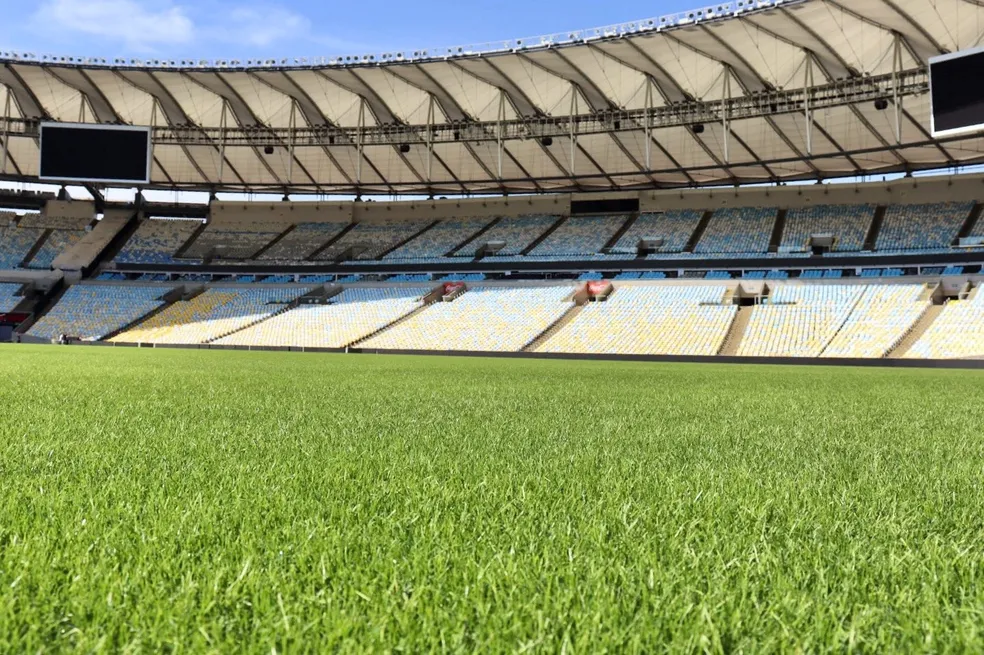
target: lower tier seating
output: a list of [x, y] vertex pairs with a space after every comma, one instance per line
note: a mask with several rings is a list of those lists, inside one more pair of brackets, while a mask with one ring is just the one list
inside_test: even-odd
[[0, 283], [0, 313], [10, 312], [21, 302], [22, 298], [15, 295], [23, 285], [11, 283]]
[[607, 301], [588, 303], [576, 317], [541, 346], [538, 352], [559, 353], [665, 354], [670, 355], [715, 355], [720, 349], [737, 311], [735, 305], [720, 305], [727, 290], [726, 286], [618, 286]]
[[350, 288], [330, 299], [329, 305], [303, 305], [216, 341], [220, 345], [314, 348], [339, 348], [347, 346], [379, 330], [422, 306], [424, 297], [433, 290], [429, 287], [389, 287], [385, 288]]
[[866, 287], [853, 312], [821, 355], [825, 357], [866, 358], [879, 358], [885, 356], [900, 343], [915, 323], [930, 306], [929, 300], [918, 300], [926, 289], [921, 285], [874, 285]]
[[973, 299], [950, 301], [926, 332], [917, 341], [904, 356], [905, 358], [938, 359], [984, 358], [984, 297], [978, 288]]
[[115, 337], [111, 341], [129, 343], [191, 344], [205, 343], [246, 327], [287, 308], [288, 304], [304, 293], [302, 288], [267, 288], [213, 287], [188, 301], [179, 301], [141, 324]]
[[457, 350], [472, 351], [519, 351], [531, 342], [573, 306], [569, 298], [575, 289], [570, 286], [517, 288], [477, 287], [470, 289], [452, 302], [437, 303], [391, 329], [369, 339], [360, 346], [369, 349]]
[[864, 289], [863, 285], [779, 285], [773, 289], [772, 296], [768, 303], [755, 307], [738, 351], [739, 356], [780, 357], [818, 357], [832, 340], [848, 318]]
[[28, 335], [50, 340], [64, 334], [86, 340], [99, 340], [135, 321], [164, 304], [162, 298], [170, 289], [165, 287], [81, 284], [70, 287], [52, 310], [44, 316], [28, 331]]

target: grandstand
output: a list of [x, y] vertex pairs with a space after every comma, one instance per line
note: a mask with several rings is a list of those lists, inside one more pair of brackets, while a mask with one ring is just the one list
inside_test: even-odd
[[436, 303], [391, 329], [369, 338], [360, 345], [366, 349], [478, 351], [518, 352], [528, 345], [568, 311], [573, 306], [570, 297], [574, 291], [573, 287], [564, 285], [547, 287], [505, 288], [476, 286], [449, 302]]
[[303, 305], [250, 327], [215, 341], [216, 345], [310, 348], [341, 348], [352, 344], [384, 328], [423, 306], [423, 298], [432, 292], [432, 287], [384, 287], [380, 288], [356, 288], [346, 289], [336, 296], [332, 297], [327, 305]]
[[130, 238], [116, 257], [115, 261], [128, 264], [171, 264], [175, 254], [192, 236], [201, 226], [201, 221], [172, 219], [150, 219], [141, 222], [135, 233]]
[[929, 328], [912, 346], [903, 357], [910, 358], [933, 359], [945, 359], [984, 358], [984, 296], [978, 286], [969, 299], [955, 300], [948, 302], [936, 320]]
[[612, 296], [604, 302], [589, 303], [568, 325], [551, 337], [539, 348], [539, 352], [554, 353], [595, 353], [709, 356], [717, 354], [738, 309], [733, 305], [725, 304], [726, 286], [648, 286], [618, 286]]
[[204, 344], [247, 327], [276, 313], [285, 311], [293, 300], [303, 294], [303, 289], [267, 288], [247, 288], [218, 286], [210, 288], [190, 299], [178, 301], [141, 323], [112, 338], [111, 342], [162, 344]]
[[[244, 347], [510, 351], [540, 353], [853, 358], [964, 356], [978, 350], [969, 336], [964, 349], [944, 345], [974, 304], [984, 271], [983, 176], [959, 168], [984, 161], [980, 139], [971, 135], [931, 139], [928, 58], [977, 44], [967, 15], [928, 13], [914, 0], [847, 12], [834, 21], [822, 0], [794, 0], [795, 12], [780, 0], [733, 4], [590, 33], [578, 31], [508, 48], [487, 47], [328, 61], [133, 63], [123, 74], [128, 93], [119, 92], [115, 62], [2, 53], [0, 87], [10, 102], [3, 148], [7, 178], [37, 184], [37, 116], [65, 123], [80, 120], [49, 88], [54, 83], [87, 108], [80, 119], [90, 123], [148, 122], [138, 108], [154, 107], [152, 180], [145, 188], [208, 192], [208, 204], [110, 200], [98, 183], [82, 201], [67, 193], [11, 193], [0, 211], [0, 271], [11, 271], [30, 299], [4, 292], [4, 304], [26, 308], [16, 335], [44, 339], [56, 332], [119, 343]], [[356, 84], [343, 78], [350, 70], [368, 73]], [[947, 169], [961, 174], [915, 175]]]
[[122, 286], [94, 284], [79, 284], [69, 288], [55, 307], [30, 328], [28, 335], [45, 339], [53, 339], [62, 334], [88, 341], [100, 340], [162, 306], [164, 302], [163, 297], [171, 288], [156, 286]]

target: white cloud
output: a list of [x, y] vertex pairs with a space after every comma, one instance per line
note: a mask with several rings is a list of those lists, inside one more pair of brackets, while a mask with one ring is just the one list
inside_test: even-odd
[[149, 51], [159, 46], [180, 45], [190, 43], [194, 39], [195, 25], [183, 7], [166, 2], [139, 2], [135, 0], [47, 0], [39, 8], [35, 16], [35, 22], [43, 25], [45, 29], [98, 37], [110, 41], [121, 41], [130, 49], [140, 52]]
[[209, 31], [209, 35], [221, 41], [259, 47], [266, 47], [284, 41], [309, 40], [311, 30], [311, 22], [305, 17], [281, 7], [271, 6], [255, 6], [236, 7]]
[[[308, 17], [278, 4], [241, 0], [235, 4], [213, 0], [45, 0], [36, 9], [30, 22], [37, 41], [59, 45], [40, 47], [75, 54], [94, 54], [109, 50], [114, 55], [136, 54], [140, 55], [157, 54], [168, 56], [223, 56], [223, 50], [231, 56], [312, 55], [325, 48], [358, 51], [366, 50], [366, 46], [317, 33]], [[117, 52], [121, 45], [125, 52]]]

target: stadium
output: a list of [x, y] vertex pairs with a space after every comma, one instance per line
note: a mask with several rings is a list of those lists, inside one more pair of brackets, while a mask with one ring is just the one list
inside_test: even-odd
[[984, 648], [980, 466], [984, 353], [984, 95], [976, 82], [984, 68], [984, 5], [975, 0], [739, 0], [635, 22], [486, 44], [331, 57], [245, 60], [101, 58], [0, 51], [0, 354], [4, 491], [0, 516], [0, 650], [86, 650], [825, 651], [979, 650]]

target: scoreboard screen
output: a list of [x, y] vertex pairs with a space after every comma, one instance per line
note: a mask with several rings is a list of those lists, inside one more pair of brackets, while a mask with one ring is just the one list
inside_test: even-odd
[[41, 124], [40, 139], [40, 180], [67, 182], [117, 183], [132, 185], [149, 183], [151, 155], [150, 127], [58, 123], [49, 122]]
[[941, 56], [930, 59], [930, 74], [932, 137], [939, 137], [976, 131], [984, 129], [984, 55], [984, 49], [980, 48]]

